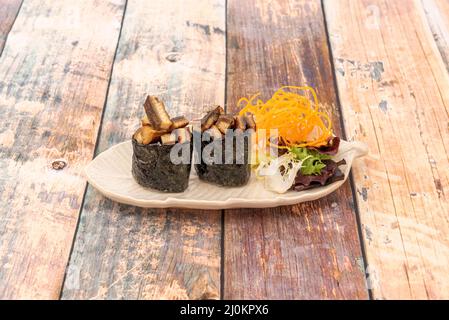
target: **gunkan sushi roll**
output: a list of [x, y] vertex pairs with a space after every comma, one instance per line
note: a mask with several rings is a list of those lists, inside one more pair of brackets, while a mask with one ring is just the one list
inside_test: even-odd
[[[195, 146], [195, 154], [198, 163], [195, 163], [195, 169], [200, 179], [206, 182], [227, 187], [238, 187], [247, 184], [251, 175], [251, 168], [249, 154], [250, 134], [255, 128], [255, 124], [251, 115], [245, 116], [239, 116], [225, 115], [224, 111], [221, 107], [217, 107], [208, 113], [201, 121], [201, 143]], [[200, 133], [194, 132], [194, 136]]]
[[[191, 167], [191, 160], [193, 147], [191, 130], [188, 127], [189, 121], [184, 117], [170, 118], [162, 101], [153, 96], [148, 96], [144, 105], [146, 114], [142, 119], [142, 126], [134, 133], [132, 141], [133, 148], [132, 165], [132, 174], [137, 183], [143, 186], [165, 192], [182, 192], [187, 189]], [[181, 153], [188, 158], [181, 162], [179, 155]]]

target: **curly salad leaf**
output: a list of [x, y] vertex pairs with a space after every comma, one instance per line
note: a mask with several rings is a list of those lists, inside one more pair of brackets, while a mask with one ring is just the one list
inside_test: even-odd
[[292, 147], [284, 154], [278, 157], [274, 158], [267, 157], [261, 160], [256, 170], [256, 176], [260, 179], [264, 179], [265, 188], [272, 191], [280, 193], [284, 193], [292, 188], [298, 191], [321, 185], [325, 185], [338, 170], [339, 163], [334, 162], [331, 155], [322, 153], [316, 150], [302, 147]]
[[284, 193], [291, 188], [294, 182], [298, 172], [301, 167], [301, 162], [295, 159], [294, 155], [290, 153], [287, 153], [277, 158], [270, 159], [261, 162], [256, 170], [256, 176], [259, 178], [264, 180], [265, 188], [272, 191], [280, 193]]
[[322, 169], [326, 167], [326, 164], [322, 162], [325, 160], [329, 160], [333, 157], [327, 154], [320, 153], [317, 151], [304, 148], [293, 147], [289, 149], [289, 152], [293, 154], [297, 160], [301, 161], [302, 165], [300, 171], [302, 175], [320, 175]]

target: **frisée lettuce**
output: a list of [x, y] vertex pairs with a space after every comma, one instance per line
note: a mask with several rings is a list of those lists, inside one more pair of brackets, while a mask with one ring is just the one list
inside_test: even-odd
[[301, 161], [302, 165], [300, 171], [302, 175], [320, 175], [322, 169], [326, 167], [326, 164], [322, 162], [325, 160], [330, 160], [332, 157], [329, 155], [320, 153], [317, 151], [305, 148], [292, 147], [288, 151], [294, 155], [296, 160]]

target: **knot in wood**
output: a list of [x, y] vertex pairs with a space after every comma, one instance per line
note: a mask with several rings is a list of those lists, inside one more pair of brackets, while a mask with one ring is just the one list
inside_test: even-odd
[[166, 60], [168, 60], [170, 62], [176, 62], [180, 60], [180, 54], [176, 52], [171, 52], [166, 55]]
[[54, 161], [53, 161], [51, 165], [54, 170], [61, 170], [65, 168], [67, 164], [65, 161], [61, 160], [56, 160]]

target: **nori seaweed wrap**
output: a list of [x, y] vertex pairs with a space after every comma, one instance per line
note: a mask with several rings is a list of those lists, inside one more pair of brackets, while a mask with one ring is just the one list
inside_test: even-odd
[[[133, 149], [132, 164], [132, 174], [137, 183], [145, 187], [152, 188], [164, 192], [176, 193], [185, 191], [188, 186], [190, 172], [193, 147], [191, 130], [187, 127], [189, 122], [184, 116], [179, 116], [171, 119], [162, 100], [155, 96], [148, 95], [144, 103], [145, 116], [141, 120], [141, 126], [134, 134], [132, 140]], [[178, 156], [181, 151], [181, 158]]]
[[[249, 180], [251, 173], [251, 166], [249, 160], [249, 135], [240, 132], [244, 144], [242, 148], [238, 148], [236, 142], [237, 135], [224, 135], [223, 138], [210, 141], [201, 141], [200, 147], [195, 146], [195, 153], [196, 159], [201, 159], [199, 163], [195, 163], [195, 169], [200, 179], [207, 182], [218, 185], [228, 187], [237, 187], [245, 185]], [[217, 148], [221, 148], [221, 159], [220, 163], [206, 163], [202, 157], [204, 149], [212, 143], [217, 144]], [[225, 155], [225, 151], [226, 139], [232, 139], [232, 161], [226, 162]]]
[[[170, 152], [174, 145], [164, 145], [158, 142], [145, 145], [140, 143], [133, 138], [132, 141], [133, 146], [132, 169], [133, 178], [142, 186], [155, 189], [163, 192], [178, 193], [187, 190], [191, 167], [191, 163], [185, 164], [174, 164], [170, 158]], [[193, 145], [190, 140], [184, 143], [189, 144], [190, 160], [192, 156]]]

